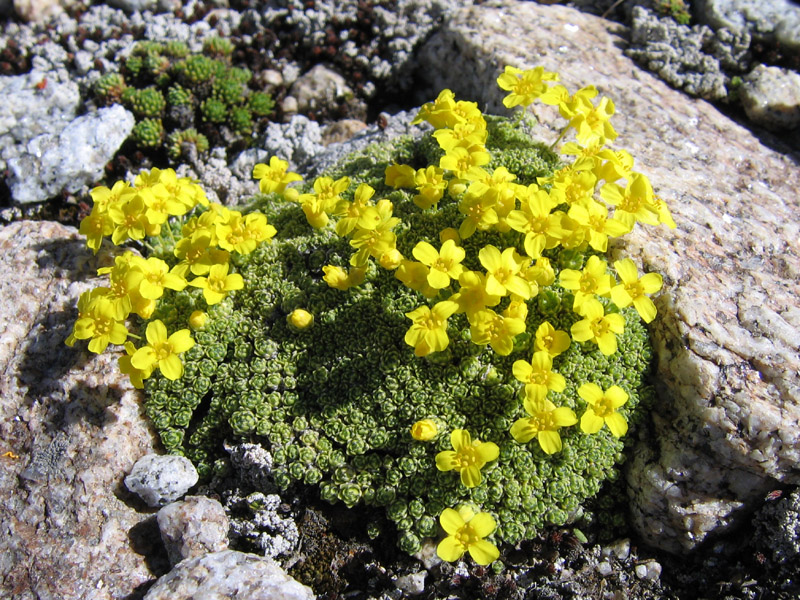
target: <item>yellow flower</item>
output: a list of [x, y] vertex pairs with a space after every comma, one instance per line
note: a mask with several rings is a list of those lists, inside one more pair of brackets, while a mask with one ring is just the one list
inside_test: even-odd
[[385, 184], [396, 189], [401, 188], [407, 188], [414, 187], [415, 183], [415, 174], [416, 172], [413, 167], [406, 165], [401, 165], [394, 163], [386, 167], [385, 172]]
[[89, 305], [85, 315], [80, 317], [75, 323], [72, 336], [76, 339], [90, 339], [88, 346], [90, 352], [101, 354], [109, 344], [121, 345], [127, 340], [128, 332], [124, 324], [115, 318], [115, 309], [104, 296], [95, 296], [91, 295], [88, 297]]
[[161, 320], [156, 320], [149, 323], [145, 334], [148, 344], [135, 352], [131, 358], [131, 364], [134, 368], [144, 371], [158, 367], [167, 379], [175, 380], [181, 377], [183, 373], [183, 365], [178, 355], [187, 351], [194, 346], [194, 342], [188, 329], [179, 330], [168, 337], [166, 327]]
[[628, 429], [628, 425], [625, 418], [616, 411], [628, 401], [628, 394], [618, 386], [614, 384], [604, 392], [598, 385], [591, 383], [585, 383], [578, 390], [578, 395], [590, 405], [581, 417], [580, 426], [582, 431], [588, 434], [597, 433], [604, 425], [608, 425], [609, 429], [614, 436], [618, 438], [626, 434]]
[[617, 342], [616, 335], [624, 332], [624, 318], [616, 313], [604, 314], [603, 305], [597, 300], [593, 298], [585, 301], [578, 312], [584, 319], [573, 324], [571, 328], [572, 339], [579, 342], [592, 341], [597, 344], [601, 352], [607, 356], [617, 351]]
[[138, 290], [142, 297], [149, 300], [154, 300], [159, 298], [163, 295], [165, 287], [166, 288], [178, 291], [183, 290], [187, 284], [184, 278], [169, 272], [169, 266], [162, 260], [156, 257], [151, 257], [147, 259], [140, 259], [135, 262], [133, 268], [139, 271], [143, 276], [139, 283]]
[[608, 218], [608, 209], [602, 204], [591, 199], [586, 205], [575, 204], [570, 209], [568, 213], [569, 218], [575, 221], [589, 233], [589, 243], [591, 247], [599, 252], [606, 253], [609, 236], [617, 237], [629, 232], [629, 228], [623, 223], [613, 218]]
[[496, 529], [496, 522], [490, 514], [481, 512], [476, 514], [470, 509], [462, 506], [459, 511], [449, 508], [444, 509], [440, 517], [440, 522], [447, 535], [437, 546], [437, 555], [445, 561], [452, 562], [459, 560], [467, 551], [478, 565], [488, 565], [499, 558], [499, 551], [495, 545], [484, 539]]
[[259, 188], [262, 194], [275, 193], [283, 194], [290, 183], [303, 180], [299, 174], [287, 170], [289, 166], [288, 161], [281, 160], [276, 156], [272, 156], [269, 161], [269, 165], [261, 163], [255, 165], [252, 174], [253, 178], [259, 179]]
[[131, 364], [131, 359], [137, 350], [132, 342], [129, 341], [124, 344], [126, 355], [119, 357], [118, 361], [118, 365], [121, 373], [128, 375], [133, 386], [138, 389], [142, 389], [144, 386], [143, 380], [149, 378], [154, 369], [154, 365], [146, 369], [138, 369]]
[[140, 240], [152, 231], [160, 233], [160, 227], [155, 230], [146, 217], [146, 207], [141, 194], [137, 193], [122, 203], [109, 206], [108, 213], [115, 225], [112, 235], [112, 241], [116, 246], [129, 239]]
[[551, 212], [556, 203], [548, 192], [539, 188], [535, 183], [527, 188], [520, 186], [517, 193], [521, 196], [521, 210], [514, 210], [509, 213], [506, 220], [511, 228], [525, 234], [524, 245], [526, 254], [531, 258], [535, 259], [541, 256], [543, 250], [556, 247], [564, 234], [561, 224], [562, 211]]
[[344, 291], [363, 282], [365, 275], [365, 269], [361, 268], [351, 268], [349, 273], [340, 266], [327, 265], [323, 267], [323, 279], [330, 287]]
[[472, 440], [469, 432], [463, 429], [455, 429], [451, 434], [450, 439], [454, 450], [443, 451], [438, 453], [435, 459], [437, 468], [441, 471], [455, 470], [460, 472], [461, 481], [464, 486], [471, 488], [479, 485], [482, 479], [480, 470], [485, 464], [498, 458], [499, 454], [499, 447], [492, 442], [481, 442], [477, 440]]
[[637, 221], [650, 225], [659, 225], [659, 216], [654, 206], [654, 196], [651, 184], [645, 175], [638, 173], [632, 173], [628, 180], [628, 185], [624, 188], [615, 183], [605, 183], [600, 190], [600, 194], [603, 199], [616, 207], [614, 218], [626, 225], [630, 231]]
[[225, 298], [230, 291], [241, 289], [244, 287], [243, 277], [238, 273], [228, 274], [229, 264], [216, 264], [211, 267], [209, 272], [208, 277], [198, 277], [191, 281], [189, 285], [203, 289], [203, 295], [208, 305], [217, 304]]
[[547, 454], [553, 454], [562, 450], [562, 441], [558, 430], [562, 427], [574, 425], [578, 421], [575, 413], [569, 407], [557, 407], [547, 398], [536, 401], [527, 396], [523, 403], [524, 409], [531, 416], [519, 419], [511, 426], [510, 433], [518, 443], [526, 443], [536, 437], [542, 450]]
[[412, 255], [429, 268], [427, 279], [428, 284], [435, 289], [442, 289], [448, 287], [451, 279], [458, 279], [463, 270], [461, 263], [465, 257], [465, 251], [452, 240], [447, 240], [442, 245], [439, 252], [432, 245], [424, 241], [419, 242], [412, 250]]
[[496, 353], [502, 356], [507, 356], [513, 351], [514, 337], [525, 330], [525, 322], [518, 318], [501, 316], [488, 308], [477, 312], [469, 319], [470, 325], [470, 331], [473, 343], [480, 345], [489, 344]]
[[571, 344], [571, 340], [569, 336], [565, 331], [557, 330], [546, 320], [537, 329], [535, 336], [535, 346], [537, 350], [546, 352], [552, 357], [557, 356], [567, 350]]
[[412, 124], [417, 124], [423, 121], [427, 121], [436, 129], [449, 127], [457, 122], [454, 111], [456, 104], [453, 92], [448, 89], [443, 89], [439, 94], [433, 103], [424, 103], [416, 117], [412, 120]]
[[447, 335], [447, 320], [456, 310], [458, 306], [455, 302], [445, 300], [437, 303], [432, 309], [427, 306], [421, 306], [404, 315], [412, 320], [412, 325], [406, 333], [404, 339], [407, 344], [414, 347], [416, 356], [425, 356], [433, 352], [444, 350], [449, 344], [449, 339]]
[[474, 180], [479, 179], [483, 177], [484, 172], [480, 167], [489, 163], [491, 159], [490, 155], [482, 148], [474, 149], [468, 149], [459, 145], [446, 153], [440, 160], [439, 167], [452, 172], [457, 179]]
[[570, 269], [563, 269], [559, 275], [560, 284], [564, 288], [575, 292], [573, 310], [578, 312], [583, 303], [596, 295], [601, 296], [608, 296], [614, 280], [612, 275], [607, 272], [607, 263], [595, 255], [591, 255], [582, 271]]
[[451, 128], [443, 128], [434, 132], [433, 136], [437, 141], [441, 149], [447, 153], [456, 147], [461, 146], [471, 151], [482, 149], [485, 144], [488, 137], [488, 132], [483, 124], [479, 123], [466, 121], [467, 122], [457, 123]]
[[449, 298], [459, 304], [458, 313], [465, 312], [470, 319], [476, 313], [488, 307], [495, 306], [501, 302], [501, 296], [488, 294], [486, 291], [486, 280], [485, 275], [479, 272], [471, 271], [463, 271], [459, 277], [459, 292], [453, 295]]
[[431, 165], [426, 168], [422, 168], [417, 170], [414, 176], [414, 185], [418, 192], [412, 199], [416, 206], [424, 210], [434, 207], [443, 196], [444, 192], [448, 186], [448, 182], [444, 178], [444, 171], [435, 165]]
[[488, 245], [479, 250], [479, 260], [487, 272], [486, 289], [488, 294], [503, 296], [513, 293], [526, 300], [532, 298], [532, 290], [530, 285], [524, 278], [519, 275], [522, 267], [522, 260], [517, 254], [515, 249], [510, 247], [505, 249], [502, 253], [494, 245]]
[[342, 217], [336, 224], [336, 233], [340, 236], [345, 236], [349, 234], [354, 230], [365, 213], [367, 208], [371, 206], [370, 200], [374, 193], [374, 188], [362, 182], [357, 188], [354, 194], [354, 198], [352, 202], [343, 202], [336, 206], [336, 212]]
[[103, 237], [110, 235], [114, 232], [115, 226], [107, 211], [95, 205], [91, 213], [82, 220], [80, 224], [79, 233], [87, 237], [87, 246], [96, 254], [102, 242]]
[[292, 311], [287, 317], [288, 324], [293, 328], [299, 331], [304, 330], [312, 326], [314, 322], [314, 316], [304, 309], [299, 308]]
[[465, 239], [469, 237], [477, 230], [487, 230], [499, 222], [499, 218], [490, 200], [481, 195], [468, 190], [459, 201], [458, 205], [458, 209], [465, 217], [457, 231], [461, 238]]
[[663, 284], [662, 276], [657, 273], [648, 273], [639, 278], [637, 268], [631, 259], [627, 258], [614, 263], [615, 269], [623, 282], [615, 286], [610, 291], [612, 300], [618, 307], [623, 308], [632, 303], [641, 317], [646, 323], [650, 323], [655, 318], [657, 310], [652, 300], [645, 294], [653, 294], [660, 290]]
[[559, 81], [558, 73], [545, 71], [541, 66], [523, 71], [511, 66], [506, 66], [504, 72], [497, 79], [498, 85], [501, 89], [512, 92], [504, 98], [503, 103], [506, 108], [510, 108], [520, 105], [525, 107], [531, 104], [549, 89], [545, 81]]
[[537, 351], [533, 355], [530, 363], [523, 360], [518, 360], [513, 363], [512, 370], [514, 377], [524, 383], [526, 397], [536, 402], [545, 399], [548, 391], [563, 392], [566, 386], [566, 380], [562, 375], [552, 370], [552, 357], [547, 351]]
[[438, 428], [435, 422], [431, 419], [424, 419], [415, 422], [411, 427], [410, 431], [412, 438], [418, 441], [429, 441], [435, 438], [438, 433]]

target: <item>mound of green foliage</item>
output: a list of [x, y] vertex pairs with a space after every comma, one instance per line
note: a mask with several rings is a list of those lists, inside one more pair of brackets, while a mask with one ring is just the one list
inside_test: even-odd
[[[508, 432], [516, 420], [528, 416], [523, 408], [523, 384], [512, 376], [512, 364], [534, 353], [533, 333], [545, 319], [564, 332], [583, 317], [573, 311], [573, 294], [558, 284], [561, 269], [581, 269], [594, 251], [589, 248], [545, 250], [556, 277], [528, 302], [527, 330], [515, 338], [513, 351], [506, 357], [471, 341], [466, 315], [454, 314], [448, 321], [449, 347], [419, 358], [403, 338], [410, 325], [406, 314], [419, 306], [421, 296], [371, 260], [363, 284], [341, 291], [323, 281], [323, 265], [347, 267], [353, 248], [330, 228], [312, 229], [298, 205], [272, 193], [255, 201], [278, 231], [273, 241], [232, 260], [245, 282], [244, 288], [208, 309], [208, 322], [195, 335], [196, 345], [183, 355], [185, 374], [173, 382], [157, 374], [146, 381], [146, 409], [169, 452], [187, 455], [205, 477], [225, 467], [223, 443], [247, 441], [262, 444], [273, 454], [275, 482], [283, 489], [293, 485], [316, 486], [325, 501], [383, 507], [398, 529], [400, 546], [409, 553], [419, 550], [422, 538], [438, 534], [438, 519], [444, 509], [468, 502], [497, 517], [496, 540], [512, 543], [533, 537], [545, 524], [562, 524], [580, 515], [582, 502], [596, 494], [604, 481], [617, 477], [624, 443], [606, 428], [590, 436], [577, 427], [562, 429], [563, 451], [546, 455], [536, 442], [519, 444]], [[375, 188], [375, 198], [389, 198], [400, 223], [395, 230], [398, 250], [407, 257], [420, 240], [439, 246], [439, 232], [462, 223], [457, 201], [444, 195], [436, 210], [422, 210], [412, 202], [413, 192], [386, 185], [385, 168], [395, 162], [421, 169], [437, 161], [441, 152], [428, 133], [421, 142], [405, 138], [352, 155], [324, 175], [351, 178], [347, 199], [360, 182]], [[585, 407], [576, 390], [584, 383], [621, 387], [630, 397], [620, 412], [634, 425], [651, 393], [644, 383], [652, 355], [647, 333], [634, 307], [618, 309], [604, 297], [605, 310], [619, 312], [626, 320], [618, 351], [606, 357], [593, 342], [573, 343], [553, 360], [553, 369], [566, 378], [565, 390], [547, 395], [554, 403], [580, 413]], [[514, 122], [492, 117], [486, 146], [496, 166], [503, 164], [525, 186], [559, 168], [557, 155], [520, 133]], [[436, 453], [452, 449], [449, 431], [466, 428], [476, 438], [499, 446], [499, 458], [482, 468], [482, 484], [468, 489], [454, 473], [436, 469]], [[164, 298], [152, 318], [163, 319], [170, 331], [184, 326], [193, 310], [206, 308], [196, 292], [188, 288]], [[465, 268], [479, 270], [478, 253], [483, 246], [520, 247], [520, 233], [479, 231], [460, 242], [466, 251]], [[427, 442], [415, 440], [408, 431], [420, 419], [432, 419], [439, 435]], [[286, 320], [296, 308], [313, 314], [313, 326], [299, 330]]]

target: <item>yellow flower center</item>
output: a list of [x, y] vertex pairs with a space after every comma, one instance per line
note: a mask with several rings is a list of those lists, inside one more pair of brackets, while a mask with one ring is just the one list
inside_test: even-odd
[[609, 324], [605, 318], [601, 318], [595, 320], [591, 325], [592, 332], [597, 339], [601, 337], [609, 332]]
[[95, 326], [94, 328], [96, 336], [103, 336], [110, 335], [113, 325], [113, 320], [109, 318], [105, 317], [101, 317], [95, 320]]
[[614, 411], [614, 410], [609, 399], [604, 396], [596, 402], [593, 408], [594, 413], [599, 417], [604, 418], [611, 415]]
[[474, 447], [462, 448], [458, 453], [457, 458], [459, 464], [458, 468], [459, 470], [467, 468], [471, 466], [477, 466], [482, 465], [479, 455]]
[[464, 546], [468, 547], [476, 543], [482, 539], [482, 538], [477, 535], [469, 524], [467, 524], [456, 533], [455, 537], [458, 542]]
[[625, 284], [625, 290], [631, 296], [632, 300], [644, 295], [644, 291], [640, 282], [637, 280], [636, 282]]
[[580, 291], [584, 293], [592, 293], [596, 287], [596, 283], [595, 279], [592, 275], [588, 273], [584, 273], [581, 277], [579, 281]]
[[222, 277], [208, 277], [208, 288], [215, 292], [220, 293], [225, 293], [225, 288], [226, 278]]
[[170, 356], [172, 352], [171, 344], [167, 342], [162, 342], [156, 344], [153, 348], [158, 361], [164, 360]]

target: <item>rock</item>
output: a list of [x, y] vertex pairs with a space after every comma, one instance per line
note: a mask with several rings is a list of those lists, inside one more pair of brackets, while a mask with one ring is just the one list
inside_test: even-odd
[[405, 594], [412, 596], [419, 595], [425, 591], [425, 580], [427, 573], [426, 571], [417, 571], [419, 572], [412, 573], [398, 577], [395, 581], [395, 586]]
[[[177, 169], [178, 176], [188, 176], [200, 183], [210, 201], [230, 205], [249, 200], [258, 190], [258, 184], [252, 178], [252, 164], [247, 172], [241, 171], [236, 159], [229, 167], [225, 148], [217, 147], [212, 149], [205, 161], [194, 161], [191, 168], [183, 165]], [[134, 179], [131, 173], [129, 179]]]
[[354, 92], [347, 84], [346, 80], [339, 74], [319, 63], [309, 71], [298, 78], [292, 85], [289, 92], [297, 101], [298, 112], [305, 113], [327, 113], [335, 111], [341, 103], [354, 96]]
[[726, 28], [735, 32], [746, 31], [756, 41], [779, 47], [783, 50], [796, 53], [800, 50], [800, 7], [790, 0], [696, 0], [692, 5], [699, 21], [709, 24], [713, 29]]
[[340, 143], [351, 139], [353, 136], [367, 127], [366, 123], [362, 121], [354, 119], [343, 119], [330, 124], [322, 131], [322, 144], [325, 146], [335, 143]]
[[42, 134], [29, 141], [22, 156], [8, 160], [9, 176], [7, 180], [13, 199], [19, 203], [41, 202], [57, 195], [64, 189], [74, 193], [84, 185], [91, 184], [103, 176], [103, 170], [133, 129], [135, 122], [133, 114], [120, 105], [116, 104], [79, 117], [70, 123], [58, 134]]
[[198, 474], [191, 462], [183, 456], [148, 454], [137, 461], [130, 473], [124, 480], [126, 488], [141, 497], [150, 507], [161, 506], [173, 502], [184, 495], [198, 480]]
[[770, 501], [761, 509], [754, 519], [755, 533], [753, 539], [758, 547], [771, 558], [772, 562], [789, 567], [794, 564], [795, 574], [800, 554], [800, 489], [796, 489], [778, 500]]
[[201, 597], [205, 600], [227, 600], [233, 598], [252, 600], [313, 600], [315, 596], [310, 588], [299, 583], [284, 572], [272, 559], [230, 550], [207, 554], [184, 561], [174, 568], [171, 572], [157, 580], [144, 596], [144, 600], [188, 600]]
[[20, 221], [0, 228], [0, 384], [0, 453], [13, 452], [17, 457], [0, 457], [0, 597], [21, 600], [108, 600], [125, 597], [153, 577], [148, 567], [159, 569], [158, 547], [146, 533], [148, 515], [139, 513], [128, 504], [132, 498], [121, 485], [123, 476], [140, 456], [154, 451], [158, 443], [142, 410], [142, 397], [118, 371], [116, 353], [89, 354], [81, 341], [72, 349], [63, 344], [77, 315], [76, 303], [80, 294], [98, 284], [96, 269], [109, 263], [103, 252], [94, 257], [75, 229], [51, 222]]
[[749, 119], [765, 128], [776, 131], [783, 131], [795, 128], [800, 124], [800, 74], [786, 69], [759, 65], [744, 78], [740, 91], [740, 99]]
[[281, 555], [288, 556], [297, 549], [300, 541], [300, 533], [294, 520], [285, 514], [289, 511], [283, 508], [281, 499], [278, 495], [255, 492], [244, 495], [236, 491], [226, 494], [225, 507], [229, 513], [236, 516], [231, 518], [231, 537], [235, 540], [245, 540], [256, 547], [265, 556], [276, 558]]
[[301, 115], [293, 115], [287, 124], [272, 123], [268, 124], [263, 140], [259, 144], [260, 149], [265, 150], [268, 156], [277, 156], [284, 160], [288, 160], [293, 170], [305, 168], [319, 152], [325, 149], [321, 142], [321, 130], [319, 124]]
[[670, 17], [659, 17], [652, 12], [636, 5], [632, 12], [631, 45], [625, 53], [675, 87], [691, 95], [711, 100], [718, 100], [727, 96], [724, 73], [721, 71], [719, 61], [704, 50], [714, 38], [712, 30], [704, 26], [690, 27], [678, 24]]
[[[73, 82], [62, 83], [53, 79], [51, 72], [32, 71], [24, 75], [5, 77], [0, 77], [0, 97], [4, 98], [4, 102], [0, 103], [0, 155], [4, 161], [0, 165], [5, 170], [7, 160], [18, 156], [25, 151], [25, 147], [30, 140], [38, 135], [58, 133], [75, 118], [80, 102], [80, 92], [78, 86]], [[42, 80], [47, 83], [42, 87]]]
[[13, 0], [14, 10], [18, 17], [24, 21], [34, 23], [43, 23], [49, 19], [58, 15], [64, 12], [64, 7], [72, 3], [61, 0]]
[[[428, 78], [427, 102], [445, 87], [491, 111], [502, 111], [502, 93], [494, 83], [505, 64], [527, 69], [539, 64], [558, 73], [571, 90], [591, 83], [615, 101], [617, 113], [613, 121], [619, 135], [617, 147], [627, 148], [672, 210], [678, 229], [639, 228], [614, 245], [611, 256], [629, 255], [645, 269], [663, 273], [666, 285], [655, 301], [660, 313], [650, 328], [656, 352], [658, 403], [638, 435], [626, 469], [634, 525], [650, 545], [678, 553], [697, 546], [712, 530], [719, 533], [743, 520], [777, 480], [791, 485], [800, 482], [800, 360], [796, 347], [800, 334], [800, 258], [797, 247], [800, 177], [796, 156], [780, 154], [703, 100], [688, 98], [632, 64], [623, 54], [622, 27], [566, 7], [507, 2], [463, 8], [422, 48], [420, 76]], [[549, 107], [538, 105], [533, 110], [544, 120], [541, 133], [547, 142], [555, 141], [562, 123]]]
[[162, 540], [166, 548], [171, 564], [175, 565], [185, 559], [197, 557], [209, 552], [216, 552], [228, 549], [228, 538], [229, 522], [224, 509], [218, 501], [211, 498], [199, 496], [188, 496], [184, 501], [174, 502], [161, 508], [157, 514], [157, 520]]
[[108, 4], [113, 7], [123, 10], [128, 13], [139, 12], [147, 10], [153, 10], [158, 4], [158, 0], [109, 0]]

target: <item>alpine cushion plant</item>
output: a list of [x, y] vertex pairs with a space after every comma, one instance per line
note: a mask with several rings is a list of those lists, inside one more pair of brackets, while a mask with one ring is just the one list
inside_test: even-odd
[[[303, 182], [278, 157], [253, 168], [262, 192], [250, 205], [263, 213], [211, 205], [192, 206], [182, 194], [188, 214], [170, 215], [166, 199], [150, 204], [170, 216], [161, 224], [147, 216], [141, 182], [100, 193], [86, 234], [93, 248], [125, 222], [127, 235], [144, 232], [143, 247], [186, 283], [169, 286], [162, 267], [149, 270], [166, 291], [157, 299], [144, 298], [135, 259], [118, 257], [108, 289], [81, 299], [74, 338], [93, 338], [92, 318], [139, 315], [132, 328], [146, 329], [147, 345], [136, 350], [119, 329], [95, 344], [127, 342], [119, 366], [146, 390], [146, 409], [168, 450], [190, 456], [204, 477], [226, 469], [225, 441], [259, 442], [272, 453], [274, 481], [282, 490], [294, 485], [316, 486], [325, 501], [383, 506], [404, 552], [418, 552], [423, 538], [439, 538], [438, 553], [447, 561], [467, 555], [484, 565], [500, 557], [499, 545], [531, 538], [544, 526], [582, 518], [582, 504], [618, 473], [627, 428], [636, 424], [653, 393], [646, 380], [652, 352], [642, 319], [652, 316], [651, 298], [662, 282], [622, 259], [611, 270], [603, 255], [610, 239], [629, 231], [638, 223], [675, 225], [628, 153], [608, 146], [617, 137], [609, 120], [615, 108], [591, 86], [570, 94], [553, 73], [507, 69], [498, 83], [513, 94], [506, 106], [524, 106], [535, 100], [557, 105], [566, 123], [560, 138], [576, 133], [559, 148], [564, 158], [529, 137], [530, 118], [489, 117], [448, 90], [422, 107], [414, 122], [427, 122], [434, 131], [369, 147], [348, 157], [312, 181]], [[184, 333], [171, 342], [170, 331], [181, 331], [191, 326], [193, 347]]]

